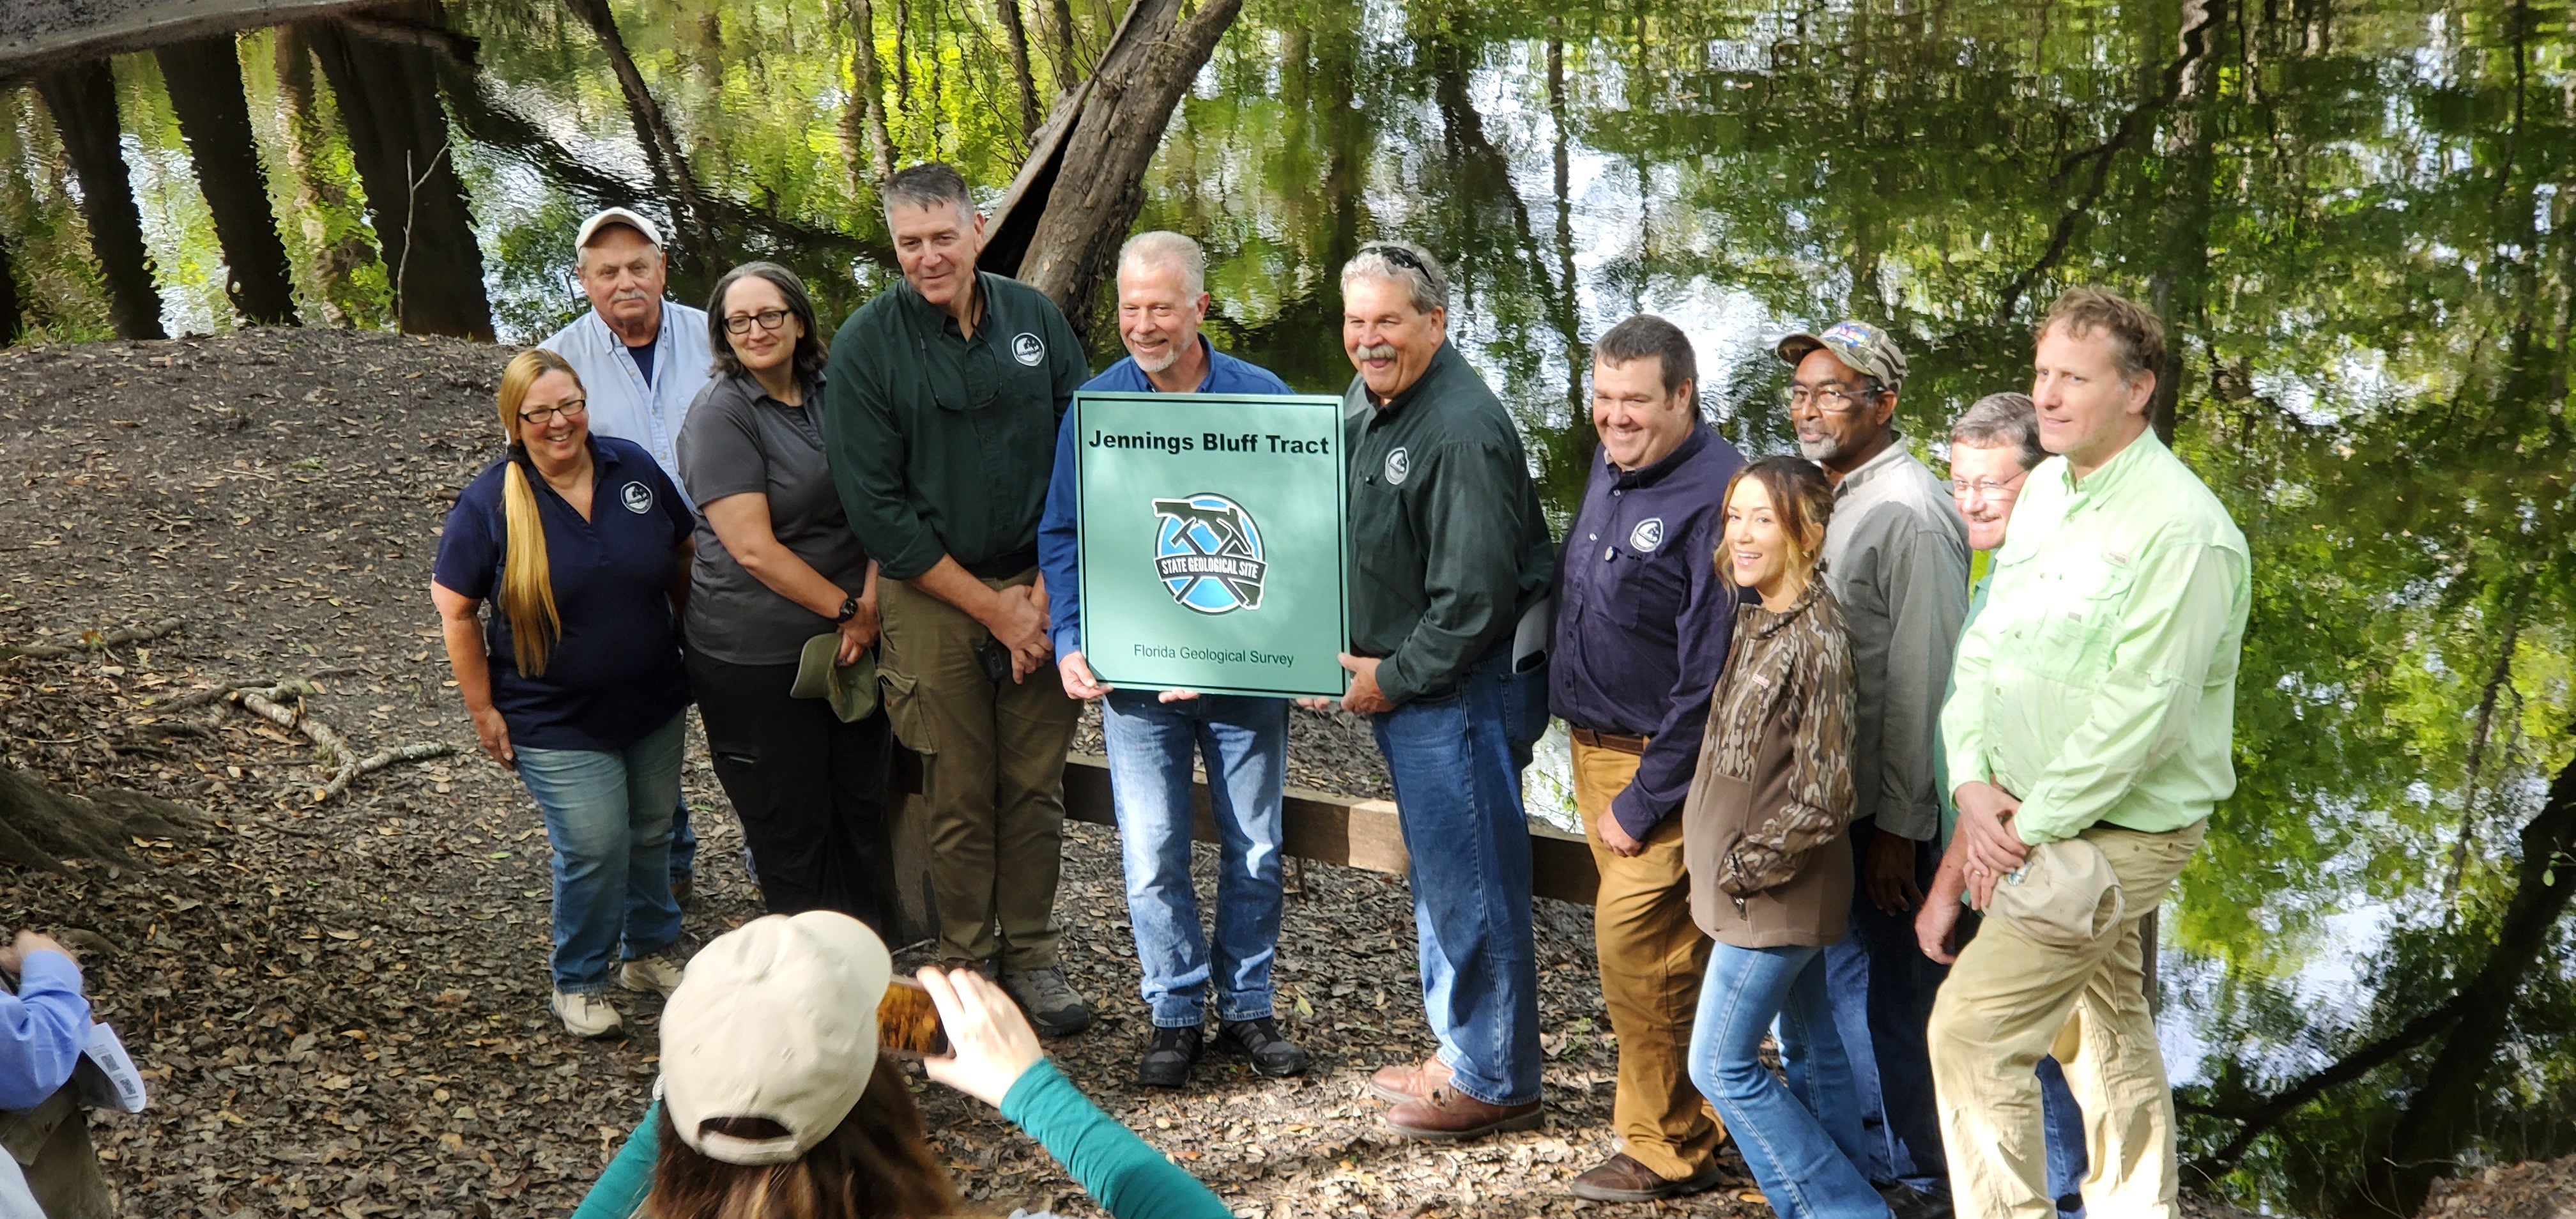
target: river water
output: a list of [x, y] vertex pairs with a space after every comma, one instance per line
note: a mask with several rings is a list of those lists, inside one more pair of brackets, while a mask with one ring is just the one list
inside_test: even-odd
[[[2177, 446], [2228, 503], [2256, 549], [2256, 600], [2237, 712], [2240, 784], [2164, 917], [2165, 1044], [2190, 1105], [2241, 1109], [2442, 1005], [2488, 958], [2517, 893], [2518, 833], [2570, 756], [2570, 330], [2576, 323], [2576, 65], [2563, 7], [2307, 0], [2230, 4], [1995, 3], [1786, 5], [1638, 0], [1561, 12], [1529, 1], [1251, 0], [1178, 110], [1145, 186], [1144, 224], [1197, 234], [1210, 248], [1219, 342], [1313, 391], [1341, 388], [1334, 269], [1366, 238], [1410, 237], [1451, 262], [1460, 342], [1518, 413], [1553, 511], [1577, 495], [1591, 445], [1582, 418], [1586, 340], [1640, 309], [1677, 320], [1699, 347], [1707, 412], [1748, 452], [1787, 447], [1770, 337], [1853, 314], [1887, 324], [1913, 357], [1899, 420], [1937, 469], [1946, 419], [1982, 393], [2026, 386], [2030, 321], [2068, 283], [2106, 282], [2154, 304], [2176, 334]], [[464, 0], [413, 11], [476, 40], [466, 53], [309, 28], [248, 31], [236, 45], [256, 164], [300, 321], [539, 336], [577, 312], [566, 247], [581, 215], [627, 201], [672, 222], [677, 296], [694, 301], [725, 263], [760, 254], [794, 265], [835, 317], [886, 283], [890, 264], [864, 177], [876, 135], [861, 97], [851, 4], [617, 0], [600, 7]], [[2576, 981], [2552, 906], [2536, 968], [2517, 980], [2501, 1033], [2437, 1073], [2439, 1035], [2333, 1088], [2243, 1149], [2221, 1189], [2280, 1211], [2368, 1213], [2349, 1193], [2370, 1158], [2487, 1161], [2576, 1151]], [[37, 89], [0, 90], [0, 230], [35, 337], [104, 338], [120, 282], [148, 281], [171, 334], [235, 325], [216, 198], [179, 126], [203, 74], [165, 84], [166, 60], [139, 53], [112, 62], [116, 130], [147, 264], [94, 239], [74, 158]], [[944, 156], [996, 192], [1026, 151], [1019, 82], [994, 0], [876, 0], [871, 23], [885, 144], [898, 162]], [[1043, 0], [1023, 6], [1035, 110], [1098, 51], [1113, 23], [1101, 0]], [[2421, 1098], [2457, 1086], [2459, 1136], [2425, 1141]], [[2187, 1117], [2187, 1156], [2229, 1144], [2232, 1116]]]

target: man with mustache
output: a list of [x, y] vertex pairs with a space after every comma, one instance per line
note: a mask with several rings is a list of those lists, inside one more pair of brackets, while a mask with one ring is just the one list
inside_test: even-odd
[[881, 665], [886, 712], [899, 739], [920, 756], [942, 963], [992, 971], [1042, 1035], [1060, 1036], [1089, 1027], [1093, 1012], [1063, 975], [1054, 905], [1060, 877], [1065, 755], [1081, 715], [1056, 675], [1037, 539], [1060, 421], [1089, 372], [1080, 342], [1057, 307], [1033, 287], [977, 268], [986, 223], [957, 170], [933, 161], [893, 174], [881, 192], [902, 279], [851, 314], [832, 341], [825, 385], [827, 452], [850, 525], [880, 565]]
[[1520, 790], [1520, 777], [1547, 722], [1546, 594], [1554, 573], [1554, 551], [1513, 419], [1445, 334], [1449, 279], [1429, 253], [1405, 242], [1364, 244], [1341, 272], [1344, 347], [1357, 371], [1345, 395], [1352, 583], [1350, 685], [1339, 706], [1369, 717], [1391, 777], [1407, 844], [1426, 1015], [1440, 1044], [1433, 1058], [1378, 1070], [1371, 1089], [1392, 1105], [1387, 1125], [1400, 1136], [1445, 1141], [1533, 1127], [1542, 1122], [1530, 849]]
[[[1064, 692], [1075, 700], [1100, 700], [1131, 922], [1152, 1030], [1136, 1076], [1144, 1087], [1180, 1088], [1203, 1053], [1207, 1011], [1215, 1008], [1218, 1050], [1244, 1056], [1259, 1075], [1288, 1076], [1305, 1070], [1306, 1053], [1280, 1032], [1274, 1016], [1271, 976], [1283, 907], [1281, 863], [1288, 702], [1279, 698], [1111, 688], [1099, 681], [1082, 653], [1075, 436], [1071, 414], [1061, 425], [1039, 542], [1050, 598], [1055, 655]], [[1119, 335], [1129, 354], [1082, 388], [1124, 393], [1288, 394], [1290, 388], [1272, 372], [1217, 351], [1200, 331], [1210, 305], [1203, 250], [1187, 235], [1157, 231], [1131, 237], [1122, 249], [1116, 277]], [[1193, 764], [1202, 754], [1221, 842], [1213, 936], [1202, 933], [1191, 871]]]
[[1947, 1212], [1948, 1185], [1924, 1032], [1941, 970], [1918, 951], [1912, 920], [1938, 865], [1939, 803], [1932, 759], [1937, 718], [1968, 599], [1966, 531], [1942, 483], [1910, 452], [1893, 422], [1908, 364], [1886, 332], [1864, 321], [1843, 321], [1818, 333], [1792, 334], [1774, 347], [1779, 359], [1795, 369], [1788, 404], [1801, 453], [1821, 466], [1836, 496], [1822, 556], [1849, 633], [1857, 687], [1853, 774], [1857, 800], [1849, 836], [1855, 864], [1851, 932], [1829, 951], [1829, 976], [1837, 1011], [1865, 1023], [1872, 1072], [1855, 1071], [1865, 1115], [1876, 1110], [1882, 1122], [1866, 1168], [1904, 1219]]
[[[713, 359], [704, 311], [664, 298], [667, 269], [661, 234], [652, 221], [626, 208], [612, 207], [592, 215], [577, 230], [575, 274], [592, 309], [538, 344], [571, 363], [588, 396], [590, 431], [643, 446], [677, 488], [682, 485], [675, 448], [688, 407], [708, 381]], [[692, 893], [696, 842], [684, 795], [674, 812], [670, 860], [672, 897], [685, 906]]]

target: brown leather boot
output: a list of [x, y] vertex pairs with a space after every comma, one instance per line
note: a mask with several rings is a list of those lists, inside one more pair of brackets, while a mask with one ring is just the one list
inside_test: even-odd
[[1486, 1104], [1447, 1086], [1440, 1086], [1425, 1096], [1396, 1105], [1386, 1116], [1388, 1127], [1398, 1135], [1425, 1141], [1444, 1142], [1464, 1140], [1502, 1132], [1535, 1128], [1544, 1121], [1540, 1102], [1503, 1106]]
[[1400, 1064], [1387, 1066], [1373, 1073], [1369, 1083], [1370, 1092], [1376, 1098], [1392, 1106], [1423, 1098], [1448, 1083], [1454, 1071], [1435, 1055], [1418, 1064]]
[[1719, 1183], [1724, 1177], [1724, 1171], [1713, 1163], [1699, 1175], [1681, 1180], [1665, 1179], [1642, 1163], [1621, 1152], [1569, 1182], [1569, 1190], [1577, 1197], [1595, 1201], [1614, 1202], [1650, 1201], [1685, 1196], [1706, 1191]]

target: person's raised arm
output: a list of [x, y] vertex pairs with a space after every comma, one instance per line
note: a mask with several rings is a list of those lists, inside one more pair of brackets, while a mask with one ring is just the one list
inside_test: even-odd
[[12, 943], [0, 949], [0, 967], [19, 976], [16, 994], [0, 992], [0, 1109], [19, 1110], [35, 1108], [68, 1083], [90, 1033], [90, 1006], [83, 995], [81, 974], [73, 956], [51, 937], [21, 929]]
[[923, 1062], [931, 1078], [984, 1100], [1042, 1144], [1113, 1219], [1231, 1219], [1231, 1211], [1211, 1192], [1094, 1105], [1047, 1061], [1026, 1019], [999, 988], [970, 969], [947, 972], [932, 968], [917, 975], [939, 1009], [953, 1054]]

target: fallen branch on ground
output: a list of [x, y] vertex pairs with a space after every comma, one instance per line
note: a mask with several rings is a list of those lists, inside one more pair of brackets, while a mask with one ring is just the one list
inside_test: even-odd
[[185, 626], [183, 619], [169, 618], [145, 626], [105, 633], [94, 630], [85, 631], [78, 640], [68, 644], [32, 644], [0, 646], [0, 660], [21, 656], [43, 659], [60, 658], [82, 652], [99, 652], [114, 647], [157, 639], [182, 630]]
[[[393, 747], [362, 756], [332, 726], [302, 713], [300, 698], [320, 691], [307, 679], [293, 679], [266, 687], [237, 686], [229, 692], [229, 697], [245, 709], [288, 730], [301, 733], [317, 747], [335, 767], [330, 780], [310, 790], [312, 801], [320, 804], [344, 793], [357, 777], [397, 764], [449, 755], [455, 751], [450, 744], [432, 742]], [[291, 700], [298, 702], [293, 710], [284, 704]]]

